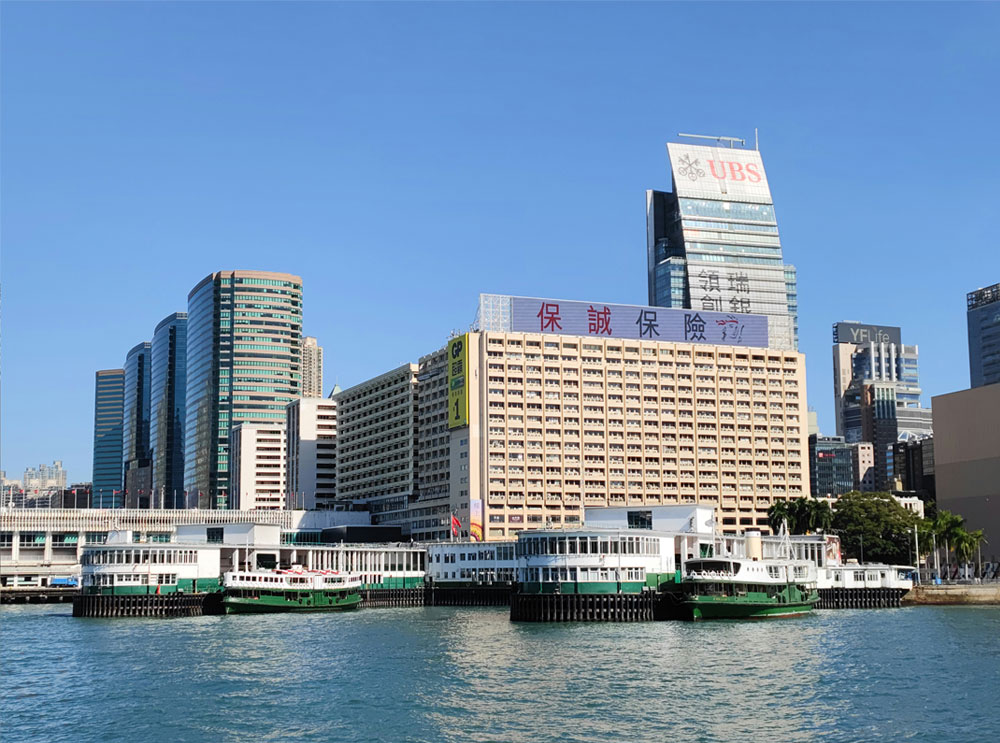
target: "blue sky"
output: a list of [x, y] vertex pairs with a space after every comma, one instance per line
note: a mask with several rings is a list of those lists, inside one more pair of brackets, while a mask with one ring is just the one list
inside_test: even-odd
[[924, 398], [969, 386], [964, 293], [1000, 280], [1000, 245], [996, 231], [1000, 4], [642, 4], [14, 3], [2, 3], [0, 226], [3, 289], [2, 466], [14, 478], [27, 466], [62, 458], [74, 480], [91, 476], [94, 370], [113, 367], [170, 312], [186, 309], [187, 292], [211, 270], [250, 268], [294, 272], [304, 277], [305, 328], [326, 347], [326, 386], [352, 384], [425, 354], [472, 321], [479, 291], [636, 303], [646, 301], [644, 189], [670, 187], [664, 143], [682, 131], [759, 137], [788, 261], [798, 266], [801, 350], [807, 354], [809, 398], [825, 432], [833, 433], [830, 325], [843, 318], [903, 326], [903, 342], [919, 344]]

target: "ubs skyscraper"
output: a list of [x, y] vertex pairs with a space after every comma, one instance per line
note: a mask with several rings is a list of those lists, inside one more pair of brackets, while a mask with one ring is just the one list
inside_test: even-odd
[[301, 362], [302, 284], [299, 276], [259, 271], [224, 271], [207, 275], [188, 295], [184, 453], [184, 485], [187, 501], [201, 508], [227, 508], [229, 489], [230, 428], [242, 422], [284, 425], [286, 404], [302, 396]]
[[647, 244], [649, 304], [657, 306], [742, 314], [747, 313], [768, 315], [770, 347], [797, 350], [797, 296], [795, 267], [784, 263], [772, 199], [759, 151], [755, 150], [667, 143], [673, 186], [672, 192], [647, 191]]

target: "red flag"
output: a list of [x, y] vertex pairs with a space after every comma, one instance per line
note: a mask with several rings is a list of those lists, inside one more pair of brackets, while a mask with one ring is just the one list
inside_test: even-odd
[[459, 531], [461, 527], [461, 523], [457, 517], [453, 513], [451, 517], [451, 522], [452, 534], [455, 536], [459, 536]]

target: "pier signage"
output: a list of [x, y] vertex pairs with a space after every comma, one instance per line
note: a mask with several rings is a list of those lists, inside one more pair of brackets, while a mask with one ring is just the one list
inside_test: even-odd
[[511, 297], [511, 329], [516, 332], [541, 333], [661, 341], [757, 347], [768, 347], [768, 316], [744, 313], [612, 304], [523, 297]]

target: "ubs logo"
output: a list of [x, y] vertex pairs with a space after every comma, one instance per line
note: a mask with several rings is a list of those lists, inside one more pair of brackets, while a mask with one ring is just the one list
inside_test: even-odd
[[699, 167], [700, 160], [696, 158], [692, 160], [691, 155], [684, 155], [678, 158], [679, 167], [678, 174], [682, 177], [686, 177], [693, 181], [697, 181], [701, 177], [705, 176], [705, 171]]
[[[759, 183], [763, 179], [756, 163], [743, 163], [732, 161], [725, 161], [707, 160], [708, 166], [712, 176], [719, 180], [728, 180], [734, 182], [745, 181], [751, 183]], [[678, 175], [696, 181], [705, 176], [706, 172], [701, 166], [700, 159], [696, 158], [692, 159], [690, 155], [683, 155], [678, 158]]]

